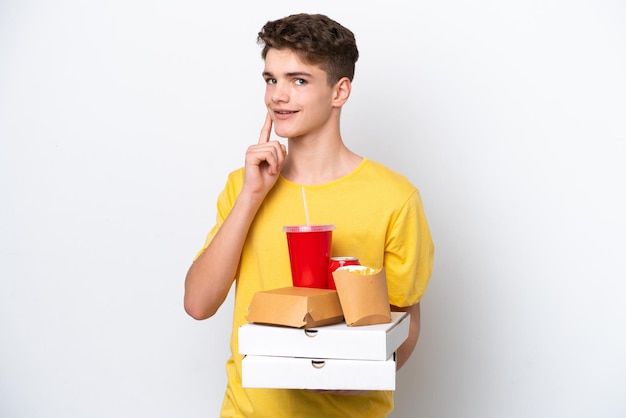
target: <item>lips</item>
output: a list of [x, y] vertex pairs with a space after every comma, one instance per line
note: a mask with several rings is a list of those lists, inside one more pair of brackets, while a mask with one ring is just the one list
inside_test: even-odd
[[298, 111], [284, 110], [274, 110], [275, 118], [277, 120], [285, 120], [298, 113]]

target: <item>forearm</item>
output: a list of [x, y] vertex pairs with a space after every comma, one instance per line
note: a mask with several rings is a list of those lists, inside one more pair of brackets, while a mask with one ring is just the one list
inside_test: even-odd
[[397, 312], [401, 311], [410, 313], [409, 332], [409, 336], [400, 347], [396, 350], [396, 361], [397, 369], [400, 369], [407, 361], [414, 350], [417, 343], [420, 331], [420, 305], [419, 302], [417, 304], [407, 307], [403, 307], [391, 306], [391, 310]]
[[214, 315], [227, 296], [237, 271], [243, 247], [249, 228], [258, 208], [259, 204], [240, 197], [234, 205], [231, 211], [205, 251], [193, 262], [186, 275], [185, 284], [184, 306], [187, 313], [195, 319], [205, 319]]

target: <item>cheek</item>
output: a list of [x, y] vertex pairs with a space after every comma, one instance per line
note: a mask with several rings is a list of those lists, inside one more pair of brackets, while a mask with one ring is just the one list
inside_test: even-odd
[[266, 86], [265, 90], [264, 99], [265, 104], [268, 105], [271, 103], [271, 94], [268, 88]]

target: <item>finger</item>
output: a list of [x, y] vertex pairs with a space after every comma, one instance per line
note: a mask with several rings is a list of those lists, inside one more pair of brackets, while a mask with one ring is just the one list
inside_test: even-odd
[[272, 120], [270, 115], [269, 112], [268, 112], [263, 126], [261, 130], [260, 137], [258, 143], [260, 144], [269, 142], [271, 132], [272, 124]]
[[271, 141], [266, 143], [257, 144], [249, 146], [246, 155], [246, 165], [255, 166], [266, 166], [269, 174], [273, 175], [277, 173], [281, 166], [284, 160], [284, 151], [281, 144], [276, 141]]

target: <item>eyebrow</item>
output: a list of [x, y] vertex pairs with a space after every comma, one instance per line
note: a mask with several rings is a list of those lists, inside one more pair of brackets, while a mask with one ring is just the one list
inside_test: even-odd
[[[285, 73], [285, 76], [290, 77], [294, 77], [305, 76], [312, 77], [312, 74], [306, 72], [298, 71], [296, 72], [291, 72]], [[265, 77], [274, 77], [274, 76], [271, 72], [265, 71], [261, 74]]]

